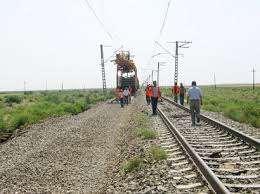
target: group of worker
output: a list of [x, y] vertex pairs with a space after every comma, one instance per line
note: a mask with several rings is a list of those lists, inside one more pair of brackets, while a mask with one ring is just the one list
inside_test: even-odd
[[127, 104], [131, 103], [132, 93], [132, 88], [130, 87], [125, 87], [124, 89], [120, 88], [117, 89], [117, 99], [119, 102], [122, 109], [124, 106], [125, 105], [129, 105]]
[[[180, 102], [180, 103], [183, 107], [184, 105], [185, 96], [187, 95], [187, 102], [190, 106], [192, 125], [192, 126], [199, 125], [200, 125], [200, 108], [202, 104], [202, 93], [201, 89], [197, 86], [196, 81], [192, 81], [191, 86], [186, 93], [186, 89], [181, 82], [180, 87], [176, 82], [172, 88], [172, 93], [174, 100], [176, 103]], [[159, 87], [156, 84], [156, 80], [155, 82], [154, 80], [153, 85], [148, 84], [145, 90], [146, 94], [146, 98], [147, 104], [148, 105], [152, 104], [152, 109], [153, 115], [157, 115], [157, 106], [158, 100], [161, 96], [161, 92]], [[179, 97], [179, 101], [178, 100]]]

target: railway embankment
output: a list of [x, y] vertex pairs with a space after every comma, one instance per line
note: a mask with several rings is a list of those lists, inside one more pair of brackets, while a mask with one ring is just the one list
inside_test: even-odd
[[3, 192], [66, 192], [102, 192], [106, 191], [111, 179], [114, 175], [113, 169], [118, 165], [120, 156], [124, 148], [122, 145], [127, 144], [129, 140], [128, 132], [130, 131], [133, 117], [136, 111], [135, 106], [131, 105], [121, 110], [118, 104], [105, 103], [101, 103], [80, 114], [48, 119], [41, 123], [32, 125], [26, 128], [25, 132], [1, 144], [0, 145], [0, 191]]

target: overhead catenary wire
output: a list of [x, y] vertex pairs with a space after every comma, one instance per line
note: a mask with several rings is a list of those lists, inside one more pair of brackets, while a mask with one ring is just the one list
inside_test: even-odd
[[147, 64], [147, 65], [150, 64], [153, 57], [152, 57], [154, 54], [155, 50], [156, 42], [159, 42], [159, 38], [160, 38], [162, 34], [167, 21], [168, 14], [169, 10], [172, 0], [169, 0], [167, 6], [164, 16], [162, 25], [161, 26], [160, 31], [158, 37], [154, 40], [153, 44], [153, 48], [151, 56], [150, 56], [148, 61]]
[[167, 7], [163, 21], [160, 31], [160, 37], [162, 34], [166, 23], [169, 10], [171, 2], [173, 1], [171, 0], [169, 0], [167, 6]]
[[96, 13], [96, 12], [92, 6], [91, 5], [89, 1], [90, 0], [84, 0], [86, 3], [88, 7], [92, 12], [95, 17], [103, 29], [109, 37], [113, 40], [113, 36], [112, 35], [106, 28], [106, 27], [102, 21], [98, 16]]

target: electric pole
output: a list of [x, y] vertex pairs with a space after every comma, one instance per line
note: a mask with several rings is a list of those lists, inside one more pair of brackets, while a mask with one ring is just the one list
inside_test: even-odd
[[24, 81], [24, 95], [26, 92], [26, 81]]
[[255, 72], [256, 72], [254, 68], [253, 69], [252, 71], [253, 75], [253, 90], [255, 90]]
[[170, 43], [175, 43], [175, 66], [174, 79], [174, 83], [178, 83], [178, 60], [179, 52], [179, 48], [189, 48], [189, 47], [192, 42], [190, 41], [175, 41], [173, 42], [167, 42]]
[[100, 47], [101, 55], [101, 65], [102, 77], [103, 91], [104, 93], [106, 90], [106, 83], [105, 72], [104, 59], [103, 46], [101, 43]]
[[160, 62], [158, 62], [157, 73], [157, 86], [159, 86], [159, 74], [160, 66]]
[[160, 66], [165, 63], [167, 62], [158, 62], [157, 71], [157, 86], [159, 86], [159, 78]]
[[46, 79], [45, 86], [45, 90], [47, 93], [47, 81]]
[[217, 87], [216, 86], [216, 77], [214, 72], [214, 85], [215, 91]]

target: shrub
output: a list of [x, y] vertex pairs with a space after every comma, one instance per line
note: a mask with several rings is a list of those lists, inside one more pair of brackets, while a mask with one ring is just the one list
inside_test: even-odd
[[122, 168], [124, 172], [125, 173], [129, 173], [133, 171], [139, 170], [142, 167], [143, 159], [139, 157], [135, 157], [131, 159], [123, 164], [123, 168]]
[[49, 95], [45, 96], [44, 100], [48, 102], [55, 103], [56, 104], [60, 104], [61, 102], [61, 100], [58, 94], [47, 94]]
[[86, 104], [90, 104], [91, 102], [90, 96], [88, 94], [85, 98], [85, 102]]
[[13, 129], [15, 129], [19, 128], [24, 125], [29, 123], [29, 115], [25, 113], [17, 113], [19, 114], [15, 114], [13, 117], [12, 124], [11, 124]]
[[19, 102], [20, 104], [22, 100], [21, 96], [15, 95], [9, 95], [4, 97], [5, 99], [5, 103], [8, 103], [9, 105], [15, 103], [19, 104]]
[[253, 126], [259, 128], [260, 126], [260, 118], [256, 118], [255, 123], [254, 121]]
[[72, 105], [74, 104], [67, 103], [63, 103], [59, 105], [64, 112], [72, 114], [77, 114], [78, 112], [76, 106]]
[[3, 131], [6, 127], [4, 120], [4, 114], [0, 112], [0, 131]]
[[155, 139], [157, 135], [157, 134], [154, 130], [143, 128], [137, 128], [136, 131], [137, 131], [137, 135], [143, 139]]
[[75, 103], [75, 100], [73, 96], [66, 95], [64, 98], [64, 102], [71, 103]]
[[153, 159], [157, 161], [166, 159], [167, 157], [167, 155], [164, 149], [160, 147], [155, 146], [150, 148], [150, 152], [152, 156]]

